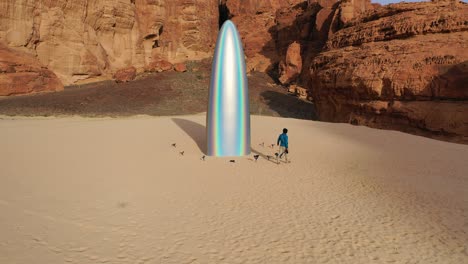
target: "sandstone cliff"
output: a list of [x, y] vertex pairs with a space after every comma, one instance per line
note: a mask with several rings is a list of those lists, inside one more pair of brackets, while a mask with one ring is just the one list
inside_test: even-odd
[[63, 86], [61, 82], [54, 73], [42, 65], [34, 56], [10, 49], [5, 45], [0, 42], [0, 96], [5, 96], [19, 94], [30, 93], [36, 91], [44, 92], [45, 91], [58, 91], [63, 90]]
[[221, 16], [225, 19], [231, 19], [236, 25], [241, 36], [244, 47], [244, 51], [247, 58], [246, 62], [248, 71], [259, 71], [263, 72], [268, 70], [279, 61], [280, 57], [277, 51], [277, 38], [278, 30], [276, 22], [276, 13], [280, 10], [284, 8], [288, 9], [304, 3], [304, 0], [221, 0], [220, 3]]
[[[405, 3], [382, 6], [371, 4], [370, 0], [211, 0], [204, 1], [186, 0], [56, 0], [0, 0], [0, 42], [6, 43], [11, 49], [3, 47], [1, 52], [11, 57], [2, 60], [1, 80], [9, 85], [8, 92], [3, 88], [3, 94], [14, 94], [48, 90], [61, 90], [61, 85], [52, 70], [65, 85], [92, 80], [109, 79], [117, 75], [121, 81], [131, 80], [137, 72], [173, 69], [184, 71], [177, 63], [211, 57], [219, 24], [230, 18], [238, 27], [244, 46], [248, 71], [267, 71], [304, 98], [313, 99], [321, 120], [358, 124], [402, 130], [431, 136], [439, 135], [468, 143], [468, 67], [467, 63], [468, 5], [455, 0], [442, 0], [420, 3]], [[41, 77], [36, 80], [12, 78], [15, 74], [26, 73]], [[16, 65], [26, 65], [25, 60], [35, 67], [26, 69]]]
[[[41, 63], [56, 73], [65, 85], [91, 80], [108, 79], [118, 71], [132, 66], [141, 71], [160, 61], [173, 63], [210, 57], [215, 43], [219, 23], [230, 17], [237, 25], [243, 40], [247, 61], [248, 70], [265, 71], [275, 69], [282, 60], [285, 64], [286, 51], [293, 41], [300, 43], [302, 53], [308, 58], [310, 53], [316, 54], [316, 46], [308, 42], [322, 43], [326, 40], [333, 21], [340, 20], [350, 20], [369, 6], [370, 0], [354, 0], [352, 4], [345, 2], [338, 8], [338, 0], [250, 0], [246, 1], [234, 0], [207, 1], [181, 0], [172, 1], [166, 0], [153, 1], [149, 0], [80, 0], [76, 1], [60, 0], [55, 1], [41, 0], [0, 0], [0, 39], [13, 48], [37, 56]], [[307, 69], [309, 60], [303, 60], [307, 63], [302, 69]]]
[[108, 78], [119, 69], [134, 65], [139, 71], [153, 61], [162, 59], [173, 63], [193, 59], [199, 59], [209, 57], [213, 48], [218, 27], [218, 1], [214, 0], [201, 1], [187, 0], [79, 0], [72, 1], [63, 0], [0, 0], [0, 40], [17, 50], [37, 56], [41, 63], [57, 74], [65, 85], [100, 76]]
[[[287, 85], [294, 83], [307, 87], [308, 83], [308, 70], [313, 59], [316, 56], [321, 52], [327, 40], [338, 30], [345, 24], [360, 16], [364, 12], [374, 9], [374, 5], [371, 4], [370, 0], [345, 0], [341, 1], [335, 0], [310, 0], [291, 8], [283, 8], [278, 11], [276, 15], [276, 47], [279, 60], [278, 78], [281, 83]], [[297, 67], [285, 67], [288, 63], [287, 57], [296, 56], [302, 57], [302, 68], [299, 75], [294, 72]], [[300, 54], [294, 54], [298, 49], [290, 45], [295, 42], [299, 43], [300, 47]], [[296, 78], [290, 78], [292, 76], [299, 76]]]
[[343, 24], [344, 28], [339, 30], [329, 37], [324, 50], [312, 61], [310, 69], [310, 91], [315, 102], [320, 119], [326, 121], [347, 122], [385, 128], [393, 128], [428, 135], [438, 135], [468, 142], [468, 55], [467, 51], [468, 27], [468, 5], [450, 1], [441, 1], [430, 3], [411, 3], [390, 5], [371, 11], [360, 17]]

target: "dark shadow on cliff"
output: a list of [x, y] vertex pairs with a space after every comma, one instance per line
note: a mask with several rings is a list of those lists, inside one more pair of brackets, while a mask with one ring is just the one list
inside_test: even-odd
[[303, 64], [301, 75], [297, 80], [292, 82], [304, 86], [308, 86], [307, 79], [309, 66], [314, 57], [318, 55], [322, 49], [328, 37], [328, 33], [331, 27], [337, 27], [340, 25], [332, 25], [334, 13], [340, 3], [335, 3], [331, 9], [333, 10], [324, 21], [320, 31], [316, 27], [317, 16], [322, 7], [317, 3], [312, 3], [308, 5], [306, 1], [287, 9], [282, 9], [278, 11], [276, 16], [277, 24], [269, 28], [268, 31], [271, 36], [271, 40], [265, 44], [260, 52], [264, 56], [269, 58], [272, 63], [266, 72], [278, 83], [279, 73], [279, 62], [285, 58], [288, 47], [294, 42], [298, 42], [301, 46], [301, 56]]
[[[432, 95], [432, 100], [446, 100], [453, 101], [468, 100], [468, 61], [464, 61], [457, 64], [450, 65], [448, 69], [443, 74], [433, 77], [432, 81], [426, 86], [423, 93]], [[449, 62], [455, 59], [453, 56], [446, 56], [442, 58], [437, 58], [440, 60]]]
[[219, 15], [219, 28], [221, 28], [225, 21], [231, 19], [232, 17], [232, 16], [228, 7], [226, 3], [228, 1], [226, 0], [220, 0], [219, 3], [218, 7]]
[[202, 153], [206, 155], [206, 143], [207, 145], [206, 136], [206, 127], [195, 122], [189, 120], [178, 118], [172, 118], [172, 121], [177, 125], [189, 136], [193, 139], [199, 148]]
[[261, 95], [264, 100], [269, 107], [271, 109], [277, 113], [282, 117], [301, 119], [314, 120], [318, 120], [315, 109], [314, 104], [310, 102], [302, 100], [293, 95], [283, 93], [274, 91], [266, 91], [261, 93]]

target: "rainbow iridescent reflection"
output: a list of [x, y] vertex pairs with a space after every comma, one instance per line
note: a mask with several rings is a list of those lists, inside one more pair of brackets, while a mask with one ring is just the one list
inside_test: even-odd
[[207, 116], [207, 155], [212, 156], [241, 156], [250, 154], [250, 119], [249, 106], [248, 87], [244, 54], [241, 41], [235, 25], [228, 19], [220, 30], [217, 41], [212, 67]]

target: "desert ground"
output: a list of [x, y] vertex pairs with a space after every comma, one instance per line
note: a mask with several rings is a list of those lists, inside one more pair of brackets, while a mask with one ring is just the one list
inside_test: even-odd
[[[175, 72], [147, 73], [139, 74], [135, 81], [124, 83], [117, 83], [111, 80], [71, 86], [67, 86], [64, 91], [56, 93], [40, 93], [17, 96], [0, 96], [0, 115], [15, 116], [65, 116], [76, 115], [88, 117], [127, 117], [137, 115], [164, 116], [175, 115], [186, 115], [206, 111], [210, 78], [211, 61], [205, 61], [188, 63], [189, 71], [182, 73]], [[250, 107], [251, 114], [287, 117], [317, 120], [314, 106], [312, 102], [299, 99], [295, 96], [287, 92], [287, 88], [278, 84], [272, 77], [264, 73], [255, 72], [248, 75]]]
[[[468, 146], [440, 141], [402, 133], [354, 126], [278, 117], [252, 116], [252, 155], [243, 157], [203, 158], [205, 145], [205, 118], [203, 114], [165, 117], [143, 116], [111, 118], [57, 117], [20, 117], [2, 116], [0, 120], [0, 263], [13, 264], [46, 263], [155, 263], [430, 263], [459, 264], [468, 262]], [[271, 147], [283, 127], [289, 128], [290, 164], [266, 159], [277, 150]], [[262, 155], [254, 162], [253, 154]]]

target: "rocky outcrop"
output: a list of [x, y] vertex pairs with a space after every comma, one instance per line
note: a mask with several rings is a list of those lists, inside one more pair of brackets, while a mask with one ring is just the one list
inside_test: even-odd
[[354, 46], [369, 42], [386, 41], [394, 39], [406, 39], [413, 36], [427, 34], [458, 32], [467, 30], [466, 17], [466, 13], [460, 12], [465, 8], [462, 6], [455, 6], [445, 2], [439, 3], [412, 3], [392, 5], [365, 13], [364, 17], [355, 21], [348, 19], [349, 23], [342, 29], [329, 38], [327, 42], [327, 49], [334, 49], [349, 46]]
[[173, 69], [173, 65], [169, 62], [165, 60], [158, 60], [150, 63], [145, 69], [145, 71], [150, 72], [159, 72], [168, 71]]
[[61, 82], [54, 73], [41, 64], [38, 60], [31, 55], [10, 49], [4, 44], [0, 42], [0, 96], [4, 96], [49, 91], [60, 91], [64, 88]]
[[187, 0], [161, 0], [157, 1], [141, 0], [78, 0], [74, 1], [60, 0], [55, 1], [41, 0], [0, 0], [0, 39], [15, 49], [37, 56], [41, 63], [57, 74], [66, 85], [99, 76], [106, 76], [110, 79], [112, 74], [125, 67], [133, 66], [141, 71], [153, 61], [163, 59], [172, 63], [209, 57], [214, 44], [218, 27], [218, 1], [214, 0], [203, 1]]
[[[342, 0], [339, 6], [339, 15], [340, 21], [341, 23], [346, 24], [354, 19], [359, 17], [364, 13], [374, 9], [374, 5], [373, 4], [372, 5], [370, 0]], [[320, 1], [323, 2], [325, 1]]]
[[221, 9], [224, 13], [224, 18], [230, 18], [236, 24], [244, 46], [244, 50], [246, 57], [247, 71], [266, 71], [272, 68], [272, 66], [279, 61], [276, 42], [277, 38], [277, 28], [275, 19], [277, 11], [283, 8], [291, 8], [304, 3], [304, 0], [250, 0], [246, 1], [240, 0], [221, 0]]
[[448, 2], [398, 4], [382, 7], [351, 21], [342, 29], [334, 33], [328, 40], [325, 51], [319, 54], [313, 61], [310, 68], [310, 89], [321, 120], [369, 125], [374, 127], [391, 128], [427, 135], [439, 135], [459, 141], [468, 142], [468, 78], [468, 62], [467, 43], [468, 35], [467, 4], [455, 6]]
[[279, 67], [280, 74], [279, 81], [283, 84], [289, 84], [293, 80], [294, 80], [298, 77], [302, 70], [302, 66], [301, 49], [300, 44], [294, 41], [288, 48], [285, 60], [280, 62]]
[[[374, 7], [369, 0], [337, 1], [339, 0], [311, 0], [297, 5], [293, 7], [281, 8], [276, 14], [276, 47], [279, 59], [279, 74], [278, 79], [283, 84], [289, 85], [293, 84], [307, 87], [309, 84], [309, 67], [314, 58], [321, 52], [328, 38], [350, 21], [358, 17], [363, 13], [373, 9]], [[299, 55], [302, 61], [302, 70], [300, 69], [298, 74], [292, 74], [290, 77], [285, 70], [290, 50], [291, 43], [298, 43], [300, 51]]]
[[187, 70], [186, 64], [182, 63], [178, 63], [174, 65], [174, 70], [178, 72], [186, 72]]
[[136, 77], [137, 69], [134, 67], [132, 66], [130, 67], [118, 70], [114, 75], [113, 78], [114, 78], [116, 82], [120, 83], [122, 82], [126, 82], [134, 80]]
[[[276, 33], [275, 37], [276, 47], [276, 51], [280, 59], [280, 64], [285, 62], [286, 57], [291, 44], [294, 43], [298, 43], [301, 51], [301, 56], [307, 53], [309, 48], [316, 48], [320, 46], [319, 42], [323, 41], [326, 39], [321, 39], [314, 24], [317, 18], [317, 14], [325, 8], [314, 2], [309, 4], [303, 3], [295, 6], [280, 9], [276, 14]], [[303, 62], [307, 61], [304, 55]], [[316, 49], [317, 53], [320, 49]]]

